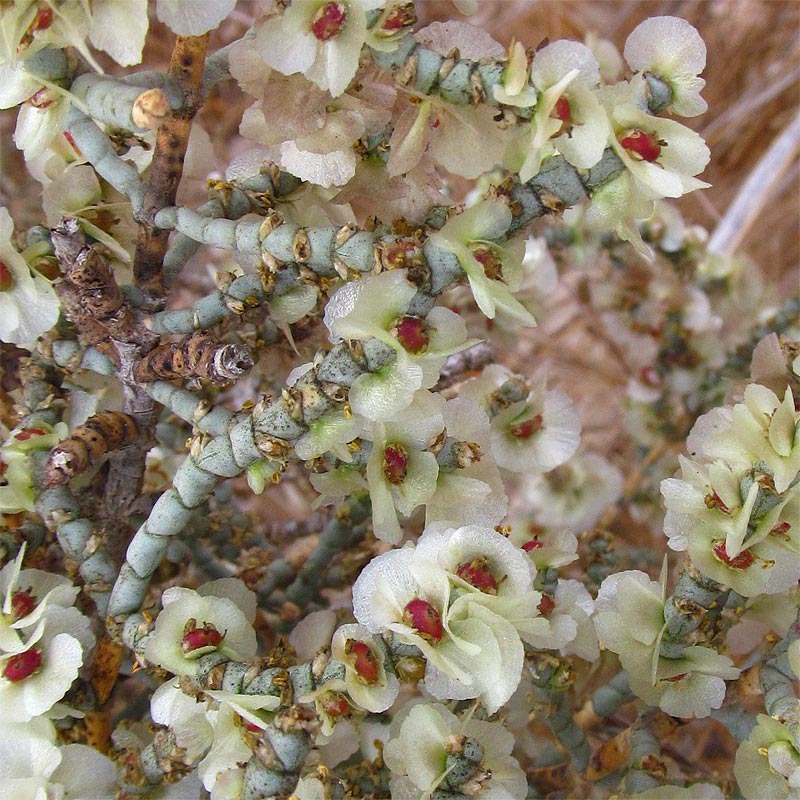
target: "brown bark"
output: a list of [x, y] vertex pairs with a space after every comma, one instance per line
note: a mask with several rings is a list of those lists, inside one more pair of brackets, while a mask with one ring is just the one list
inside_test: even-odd
[[207, 34], [200, 37], [177, 37], [170, 64], [168, 74], [184, 91], [185, 102], [181, 108], [170, 113], [158, 129], [153, 159], [148, 175], [148, 183], [142, 207], [138, 216], [139, 232], [134, 264], [134, 277], [136, 284], [157, 299], [161, 298], [163, 287], [162, 265], [170, 231], [157, 228], [154, 223], [155, 214], [164, 207], [174, 205], [178, 186], [182, 175], [183, 163], [193, 118], [201, 105], [201, 84], [208, 38]]

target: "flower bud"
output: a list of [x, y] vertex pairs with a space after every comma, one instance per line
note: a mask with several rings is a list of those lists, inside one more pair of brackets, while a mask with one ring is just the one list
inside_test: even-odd
[[387, 446], [384, 451], [383, 464], [383, 472], [388, 482], [394, 485], [400, 484], [405, 478], [408, 465], [408, 460], [405, 447], [398, 443], [396, 444]]
[[488, 566], [488, 560], [484, 557], [480, 557], [468, 562], [463, 563], [456, 569], [456, 575], [460, 578], [474, 587], [489, 594], [497, 594], [498, 583]]
[[13, 656], [8, 660], [2, 673], [3, 677], [12, 682], [16, 682], [24, 680], [29, 677], [39, 669], [42, 663], [42, 655], [40, 650], [33, 648]]
[[344, 4], [336, 2], [328, 2], [320, 8], [313, 18], [311, 24], [311, 30], [313, 34], [319, 41], [326, 42], [340, 33], [345, 22], [347, 12]]
[[444, 630], [440, 613], [428, 602], [419, 598], [413, 598], [404, 608], [403, 621], [418, 632], [422, 637], [437, 642], [441, 640], [444, 634]]
[[184, 653], [189, 654], [202, 649], [206, 652], [208, 648], [216, 649], [221, 643], [224, 637], [216, 628], [213, 624], [206, 623], [201, 627], [197, 629], [195, 620], [189, 620], [181, 642], [181, 648]]
[[14, 284], [14, 277], [10, 269], [4, 261], [0, 260], [0, 292], [10, 291]]
[[353, 657], [353, 668], [362, 680], [369, 685], [375, 684], [378, 680], [378, 663], [374, 652], [365, 642], [357, 640], [351, 639], [345, 643], [345, 653]]
[[415, 354], [421, 352], [427, 348], [429, 342], [428, 327], [425, 321], [418, 317], [410, 316], [404, 316], [397, 319], [393, 326], [393, 331], [395, 336], [400, 343], [407, 351]]
[[661, 153], [661, 144], [654, 136], [638, 129], [634, 129], [625, 134], [619, 141], [622, 147], [646, 161], [653, 162], [657, 160]]
[[32, 594], [30, 589], [17, 591], [13, 594], [11, 600], [11, 617], [12, 621], [17, 621], [27, 616], [36, 608], [36, 601]]

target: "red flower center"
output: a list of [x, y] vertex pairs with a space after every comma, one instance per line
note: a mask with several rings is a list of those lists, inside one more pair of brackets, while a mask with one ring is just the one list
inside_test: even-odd
[[42, 663], [42, 655], [40, 650], [34, 648], [15, 655], [8, 660], [2, 674], [4, 678], [12, 682], [16, 682], [21, 681], [29, 677], [38, 670]]
[[664, 679], [669, 682], [673, 682], [676, 683], [681, 681], [685, 678], [688, 673], [680, 673], [680, 674]]
[[417, 19], [413, 2], [396, 3], [389, 7], [383, 14], [381, 19], [376, 27], [378, 31], [390, 35], [405, 27], [409, 27], [415, 23]]
[[544, 616], [548, 615], [555, 607], [555, 603], [552, 597], [547, 594], [542, 594], [542, 598], [538, 606], [539, 612]]
[[569, 122], [571, 119], [571, 107], [568, 99], [562, 95], [557, 101], [551, 113], [551, 116], [564, 122]]
[[437, 642], [442, 639], [444, 632], [441, 616], [437, 610], [428, 602], [419, 598], [413, 598], [404, 608], [403, 621], [418, 632], [422, 637]]
[[470, 249], [475, 258], [482, 266], [487, 277], [493, 280], [498, 280], [502, 279], [502, 262], [493, 249], [487, 246], [479, 244], [471, 246]]
[[754, 558], [748, 550], [744, 550], [735, 556], [731, 558], [727, 553], [724, 541], [719, 541], [713, 545], [713, 553], [715, 557], [733, 569], [738, 569], [743, 570], [748, 568], [754, 562]]
[[350, 705], [345, 696], [337, 692], [326, 692], [319, 697], [319, 701], [322, 708], [327, 715], [331, 717], [339, 717], [347, 714], [350, 710]]
[[0, 260], [0, 291], [8, 291], [14, 286], [14, 277], [10, 269], [4, 261]]
[[184, 633], [181, 643], [181, 648], [183, 652], [188, 654], [201, 648], [210, 647], [217, 647], [222, 643], [223, 636], [211, 623], [206, 623], [200, 628], [195, 628]]
[[383, 472], [385, 477], [388, 482], [394, 485], [398, 485], [405, 479], [407, 471], [408, 461], [405, 447], [400, 444], [388, 445], [384, 450], [383, 463]]
[[661, 144], [655, 136], [638, 129], [634, 129], [618, 140], [622, 147], [646, 161], [653, 162], [657, 160], [661, 153]]
[[48, 6], [39, 9], [33, 22], [29, 28], [33, 31], [45, 30], [52, 25], [54, 17], [52, 9]]
[[541, 428], [543, 423], [543, 418], [541, 414], [538, 414], [533, 417], [522, 422], [510, 426], [509, 433], [516, 438], [525, 439], [529, 438]]
[[484, 592], [491, 594], [497, 594], [498, 583], [488, 566], [488, 559], [484, 557], [479, 557], [470, 561], [462, 563], [456, 570], [456, 575], [474, 587]]
[[378, 680], [378, 662], [374, 652], [365, 642], [350, 639], [345, 643], [345, 652], [353, 658], [353, 667], [362, 680], [369, 685], [375, 684]]
[[11, 617], [14, 622], [25, 617], [33, 611], [36, 606], [36, 601], [32, 594], [30, 589], [17, 591], [12, 595], [11, 604]]
[[335, 2], [328, 2], [319, 9], [312, 20], [311, 26], [311, 30], [314, 36], [320, 41], [325, 42], [336, 36], [341, 30], [343, 26], [347, 15], [346, 8], [343, 3]]
[[531, 540], [525, 543], [521, 546], [524, 551], [529, 552], [536, 549], [544, 547], [544, 543], [539, 540], [538, 535], [535, 535]]
[[23, 429], [14, 436], [17, 441], [26, 441], [36, 436], [46, 435], [47, 431], [43, 428], [31, 427]]
[[408, 351], [412, 353], [418, 353], [426, 349], [429, 342], [428, 327], [424, 320], [413, 316], [404, 316], [397, 319], [393, 326], [394, 334], [402, 346]]

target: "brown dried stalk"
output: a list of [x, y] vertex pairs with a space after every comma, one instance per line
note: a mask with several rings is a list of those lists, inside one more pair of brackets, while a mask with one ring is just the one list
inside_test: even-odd
[[83, 472], [95, 465], [102, 456], [136, 442], [140, 436], [135, 421], [128, 415], [120, 412], [108, 411], [95, 415], [73, 431], [69, 437], [61, 442], [52, 450], [44, 471], [44, 487], [49, 488], [65, 484], [74, 476]]
[[215, 383], [227, 383], [241, 377], [253, 366], [253, 358], [248, 348], [243, 345], [221, 343], [215, 336], [203, 332], [194, 334], [176, 343], [170, 343], [157, 347], [144, 357], [135, 367], [134, 376], [137, 381], [143, 383], [161, 379], [168, 380], [183, 378], [200, 378]]
[[182, 175], [183, 163], [193, 118], [202, 104], [201, 84], [208, 39], [208, 34], [198, 37], [177, 37], [167, 75], [182, 89], [185, 99], [183, 106], [168, 115], [158, 129], [153, 159], [148, 175], [148, 183], [138, 220], [140, 225], [134, 264], [134, 278], [137, 285], [151, 294], [156, 300], [160, 299], [163, 291], [162, 265], [168, 242], [169, 231], [157, 228], [154, 223], [155, 214], [164, 207], [174, 205], [178, 186]]

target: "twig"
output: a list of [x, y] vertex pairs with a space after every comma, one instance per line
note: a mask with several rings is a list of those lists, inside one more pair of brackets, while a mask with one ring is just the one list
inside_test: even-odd
[[154, 221], [156, 212], [166, 206], [174, 205], [193, 117], [200, 107], [200, 89], [208, 40], [207, 35], [199, 37], [177, 37], [167, 75], [183, 90], [185, 101], [182, 108], [172, 112], [159, 127], [153, 159], [141, 211], [138, 217], [140, 226], [134, 264], [134, 278], [137, 285], [159, 297], [163, 289], [163, 259], [167, 249], [169, 231], [156, 228]]

